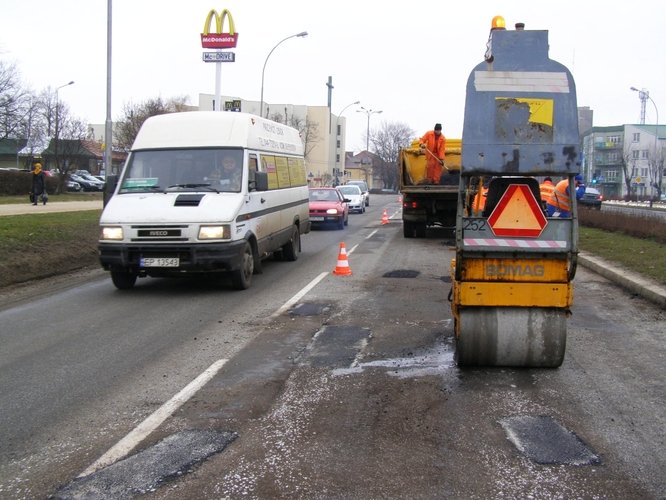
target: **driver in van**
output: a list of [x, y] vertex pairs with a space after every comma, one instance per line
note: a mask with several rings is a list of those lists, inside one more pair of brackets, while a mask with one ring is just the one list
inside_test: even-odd
[[206, 179], [211, 183], [212, 186], [221, 187], [226, 191], [240, 191], [242, 173], [240, 168], [232, 156], [225, 156], [222, 161], [222, 166], [216, 165]]

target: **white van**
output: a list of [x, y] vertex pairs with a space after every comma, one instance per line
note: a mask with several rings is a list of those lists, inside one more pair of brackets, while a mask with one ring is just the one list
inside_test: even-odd
[[120, 289], [131, 289], [139, 276], [180, 276], [198, 273], [229, 272], [235, 289], [245, 289], [250, 286], [253, 273], [261, 273], [262, 258], [278, 252], [284, 260], [295, 261], [300, 251], [300, 235], [310, 231], [308, 192], [303, 154], [304, 150], [298, 131], [290, 127], [246, 113], [197, 111], [159, 115], [147, 119], [137, 135], [123, 170], [116, 179], [108, 179], [109, 192], [100, 221], [99, 255], [102, 266], [111, 273], [113, 284]]

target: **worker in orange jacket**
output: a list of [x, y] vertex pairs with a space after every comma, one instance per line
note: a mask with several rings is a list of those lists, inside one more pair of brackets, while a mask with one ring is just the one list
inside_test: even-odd
[[420, 146], [422, 151], [427, 155], [426, 172], [428, 183], [435, 184], [439, 184], [442, 173], [442, 168], [444, 167], [445, 149], [446, 138], [442, 133], [442, 127], [440, 123], [436, 123], [433, 130], [426, 132], [420, 140]]
[[550, 201], [552, 194], [555, 188], [555, 186], [552, 181], [551, 177], [546, 177], [543, 182], [539, 186], [541, 199], [544, 206]]
[[[547, 215], [550, 217], [556, 217], [567, 218], [571, 217], [571, 195], [569, 189], [569, 179], [563, 179], [557, 183], [552, 193], [550, 200], [547, 201]], [[576, 199], [580, 199], [584, 193], [583, 177], [577, 174], [574, 178], [575, 193]]]

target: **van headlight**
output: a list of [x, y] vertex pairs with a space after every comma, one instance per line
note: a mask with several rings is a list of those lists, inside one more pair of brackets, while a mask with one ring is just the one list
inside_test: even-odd
[[332, 209], [327, 209], [326, 213], [332, 215], [337, 215], [338, 213], [338, 209], [334, 208], [330, 208]]
[[101, 226], [100, 240], [123, 240], [123, 230], [121, 226]]
[[200, 226], [199, 231], [198, 239], [202, 240], [219, 239], [230, 239], [230, 227], [227, 225], [207, 225], [205, 226]]

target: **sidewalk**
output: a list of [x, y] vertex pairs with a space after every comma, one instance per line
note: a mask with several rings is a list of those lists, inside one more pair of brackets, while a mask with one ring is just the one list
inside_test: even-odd
[[75, 211], [80, 211], [102, 209], [103, 205], [102, 200], [91, 200], [87, 201], [52, 202], [48, 201], [46, 205], [39, 204], [35, 206], [28, 202], [24, 204], [0, 204], [0, 216], [15, 215], [42, 213], [49, 213]]

